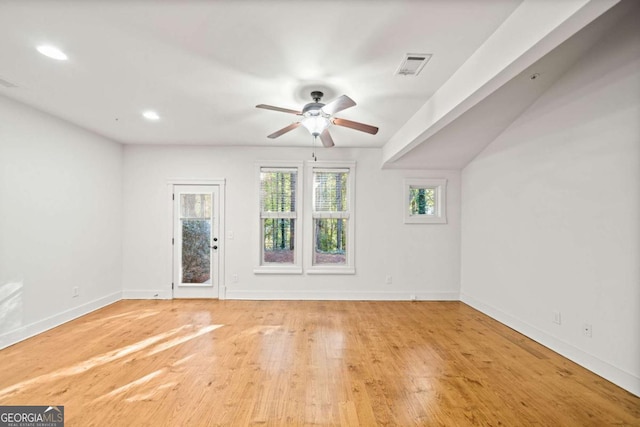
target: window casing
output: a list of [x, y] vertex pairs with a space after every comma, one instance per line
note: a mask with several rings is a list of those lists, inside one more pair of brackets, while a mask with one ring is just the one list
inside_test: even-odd
[[310, 207], [306, 227], [305, 240], [309, 249], [306, 258], [306, 272], [310, 274], [355, 274], [354, 256], [355, 252], [354, 198], [355, 188], [355, 162], [314, 162], [307, 165], [307, 174], [309, 182], [306, 198], [310, 203]]
[[302, 208], [301, 199], [301, 164], [279, 164], [275, 166], [258, 166], [259, 198], [259, 229], [260, 241], [259, 266], [253, 271], [259, 273], [298, 274], [302, 272], [301, 231], [300, 222]]
[[257, 274], [313, 274], [355, 274], [355, 209], [355, 162], [315, 162], [266, 162], [256, 165], [258, 186], [258, 232], [260, 243], [257, 256], [258, 265], [253, 272]]
[[404, 180], [404, 204], [403, 206], [405, 223], [423, 223], [442, 224], [447, 222], [446, 213], [446, 179], [413, 178]]

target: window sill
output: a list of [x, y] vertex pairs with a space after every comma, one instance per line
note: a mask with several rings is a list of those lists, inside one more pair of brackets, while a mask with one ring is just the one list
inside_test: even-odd
[[335, 266], [327, 267], [321, 267], [315, 266], [306, 270], [306, 273], [310, 275], [355, 275], [355, 268], [351, 267], [333, 267]]
[[416, 215], [414, 216], [405, 216], [404, 224], [446, 224], [447, 222], [445, 217], [435, 215], [431, 216], [421, 216]]
[[285, 275], [289, 274], [294, 275], [296, 274], [301, 275], [302, 273], [302, 268], [298, 266], [293, 266], [289, 267], [283, 266], [261, 266], [253, 269], [253, 274], [268, 274]]

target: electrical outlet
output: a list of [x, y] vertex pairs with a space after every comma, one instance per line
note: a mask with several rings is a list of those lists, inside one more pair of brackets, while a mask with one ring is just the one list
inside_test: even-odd
[[72, 291], [72, 297], [74, 297], [74, 298], [79, 296], [79, 289], [78, 287], [74, 287]]
[[231, 279], [232, 283], [237, 283], [239, 279], [238, 278], [238, 274], [232, 274]]
[[416, 301], [417, 297], [416, 299], [416, 295], [412, 295], [414, 294], [410, 295], [410, 300], [412, 301]]
[[590, 324], [585, 323], [584, 325], [583, 323], [583, 334], [588, 337], [592, 337], [592, 325]]
[[553, 311], [553, 323], [555, 323], [559, 325], [561, 324], [561, 315], [560, 311]]
[[392, 284], [392, 277], [391, 275], [387, 275], [385, 278], [385, 284]]

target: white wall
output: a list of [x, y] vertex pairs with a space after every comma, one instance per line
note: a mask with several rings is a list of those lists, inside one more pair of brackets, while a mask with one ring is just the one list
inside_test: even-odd
[[[234, 239], [221, 241], [225, 254], [225, 274], [220, 284], [227, 287], [226, 298], [287, 299], [409, 299], [412, 294], [419, 299], [458, 299], [460, 265], [459, 172], [380, 170], [381, 151], [377, 149], [322, 149], [317, 152], [321, 160], [353, 160], [357, 161], [356, 182], [356, 275], [257, 275], [252, 272], [257, 265], [258, 233], [256, 163], [261, 160], [310, 160], [311, 149], [285, 148], [164, 147], [126, 146], [124, 158], [124, 296], [130, 298], [170, 297], [169, 251], [167, 182], [172, 178], [203, 179], [226, 178], [226, 231], [233, 231]], [[403, 177], [444, 177], [448, 179], [448, 225], [404, 225], [403, 220]], [[386, 275], [392, 275], [393, 284], [385, 284]], [[231, 283], [230, 276], [238, 274], [238, 283]]]
[[[560, 79], [478, 157], [462, 171], [462, 271], [461, 299], [634, 393], [640, 394], [640, 32], [637, 7], [635, 13], [591, 50]], [[592, 324], [592, 338], [586, 337], [582, 330], [584, 323]], [[554, 324], [552, 312], [561, 312], [561, 325]]]
[[[0, 348], [45, 330], [121, 298], [121, 205], [122, 150], [121, 146], [6, 98], [0, 96]], [[71, 297], [74, 286], [79, 288], [79, 296]]]

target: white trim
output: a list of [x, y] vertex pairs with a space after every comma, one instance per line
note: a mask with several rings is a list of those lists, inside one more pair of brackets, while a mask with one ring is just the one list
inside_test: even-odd
[[259, 166], [262, 173], [263, 172], [271, 173], [288, 172], [296, 172], [298, 171], [296, 166], [284, 166], [280, 167], [272, 166], [273, 167], [267, 166]]
[[324, 274], [329, 275], [338, 275], [342, 274], [347, 275], [352, 275], [356, 273], [355, 268], [347, 265], [343, 266], [331, 264], [326, 264], [324, 265], [320, 264], [318, 265], [314, 265], [310, 267], [306, 270], [307, 274], [312, 275]]
[[171, 289], [167, 290], [166, 289], [148, 290], [144, 289], [142, 290], [131, 289], [127, 290], [124, 290], [122, 294], [122, 299], [127, 300], [142, 300], [161, 299], [165, 300], [172, 299], [172, 294]]
[[316, 291], [294, 290], [235, 290], [227, 289], [227, 299], [246, 300], [339, 300], [350, 301], [354, 300], [371, 301], [412, 301], [414, 296], [416, 301], [459, 301], [459, 294], [456, 292], [433, 292], [411, 293], [406, 291], [402, 292], [386, 292], [348, 291], [344, 292], [336, 291]]
[[263, 219], [297, 219], [297, 213], [295, 212], [265, 212], [261, 211], [259, 216]]
[[167, 180], [167, 185], [213, 185], [226, 186], [226, 178], [208, 179], [190, 179], [178, 178], [174, 179], [172, 178]]
[[471, 296], [461, 292], [460, 301], [483, 313], [559, 354], [634, 394], [640, 397], [640, 378], [618, 368], [588, 353], [529, 324]]
[[315, 161], [309, 165], [313, 166], [319, 163], [321, 166], [313, 167], [314, 171], [321, 173], [339, 173], [350, 172], [350, 170], [356, 162], [349, 162], [349, 165], [345, 164], [341, 167], [322, 167], [322, 165], [330, 164], [339, 164], [341, 163], [330, 161], [325, 161], [317, 162]]
[[[404, 196], [402, 209], [404, 213], [404, 223], [409, 224], [447, 224], [446, 207], [446, 189], [447, 179], [421, 178], [408, 178], [404, 180]], [[414, 188], [435, 189], [435, 215], [411, 215], [408, 208], [408, 204], [410, 199], [410, 189]]]
[[117, 292], [98, 298], [94, 300], [53, 315], [49, 317], [18, 328], [0, 335], [0, 349], [2, 349], [39, 334], [85, 315], [116, 302], [122, 299], [122, 291]]
[[312, 215], [314, 219], [349, 219], [351, 214], [347, 211], [337, 212], [330, 212], [323, 211], [319, 212], [314, 212]]
[[301, 265], [295, 265], [272, 263], [274, 264], [267, 264], [254, 268], [253, 273], [256, 274], [281, 274], [300, 275], [303, 271]]

